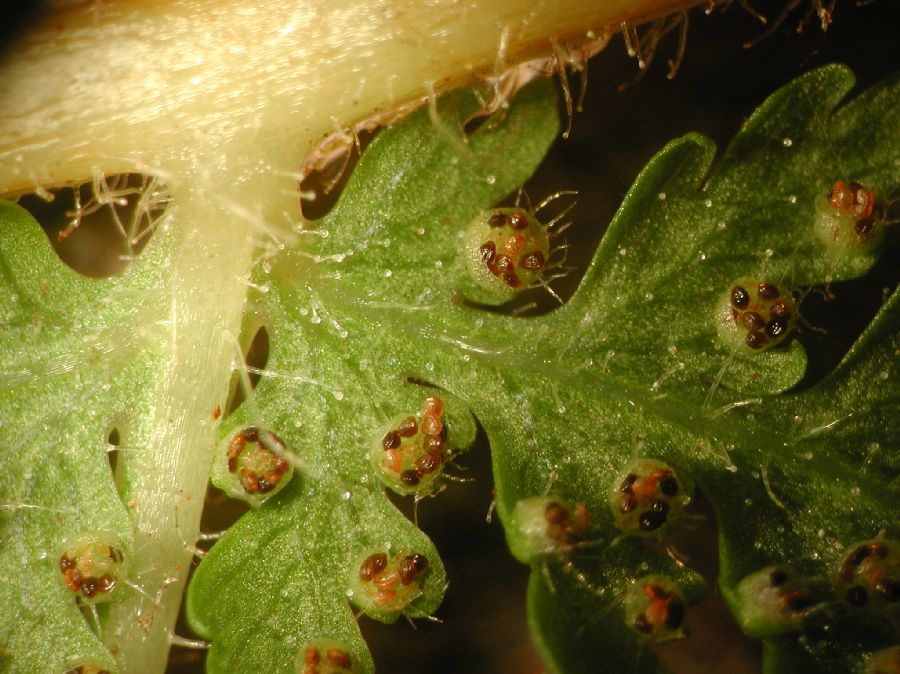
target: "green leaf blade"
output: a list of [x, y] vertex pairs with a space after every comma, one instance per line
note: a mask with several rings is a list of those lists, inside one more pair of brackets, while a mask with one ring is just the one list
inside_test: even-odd
[[[128, 560], [133, 548], [132, 523], [110, 472], [107, 438], [113, 428], [122, 428], [122, 436], [139, 446], [143, 440], [141, 404], [154, 381], [153, 324], [148, 322], [149, 306], [141, 307], [132, 298], [146, 295], [157, 282], [156, 266], [166, 254], [166, 242], [157, 241], [144, 261], [118, 279], [98, 280], [83, 278], [63, 265], [32, 218], [17, 206], [5, 202], [0, 205], [0, 265], [3, 281], [0, 339], [4, 353], [4, 385], [0, 395], [4, 440], [0, 445], [0, 504], [0, 539], [5, 540], [0, 553], [0, 607], [2, 643], [9, 656], [8, 671], [57, 674], [79, 664], [94, 664], [116, 672], [116, 664], [76, 604], [75, 594], [65, 586], [60, 568], [61, 555], [72, 541], [84, 536], [115, 543]], [[127, 574], [117, 578], [116, 596], [135, 590], [126, 587]]]
[[468, 365], [448, 343], [472, 328], [481, 313], [451, 301], [460, 277], [454, 263], [461, 245], [457, 234], [478, 211], [510, 192], [530, 174], [556, 133], [555, 103], [548, 83], [541, 82], [524, 91], [502, 120], [487, 120], [466, 140], [460, 131], [474, 108], [472, 97], [458, 96], [439, 103], [437, 129], [425, 109], [399, 127], [384, 131], [360, 162], [341, 199], [316, 231], [329, 233], [309, 248], [291, 252], [257, 280], [269, 289], [257, 302], [272, 343], [263, 379], [250, 398], [224, 422], [223, 442], [227, 444], [231, 433], [247, 424], [270, 429], [285, 441], [295, 461], [295, 476], [285, 490], [241, 519], [212, 550], [199, 567], [188, 591], [188, 615], [192, 625], [213, 643], [207, 666], [211, 673], [254, 665], [273, 672], [292, 671], [294, 659], [306, 643], [324, 637], [339, 640], [362, 672], [374, 667], [360, 636], [348, 598], [366, 553], [423, 554], [430, 563], [416, 598], [400, 610], [365, 610], [374, 619], [392, 622], [404, 614], [411, 618], [429, 617], [438, 607], [448, 581], [433, 544], [387, 500], [371, 457], [392, 419], [416, 413], [428, 395], [438, 395], [445, 404], [446, 444], [454, 454], [465, 450], [475, 437], [475, 425], [465, 405], [453, 394], [408, 381], [440, 383], [446, 378], [461, 379]]
[[[650, 162], [625, 201], [572, 302], [543, 316], [520, 318], [490, 313], [456, 298], [461, 287], [465, 297], [464, 249], [458, 242], [477, 211], [511, 190], [533, 165], [544, 146], [522, 142], [530, 128], [543, 139], [553, 127], [544, 94], [525, 94], [503, 122], [461, 143], [459, 131], [470, 107], [458, 99], [456, 117], [439, 112], [436, 131], [424, 114], [385, 134], [362, 161], [339, 206], [319, 224], [321, 236], [308, 248], [286, 254], [256, 280], [269, 289], [258, 301], [274, 347], [256, 393], [226, 422], [226, 434], [244, 424], [272, 428], [295, 453], [297, 470], [290, 487], [248, 515], [216, 547], [201, 567], [188, 595], [192, 622], [214, 641], [211, 672], [242, 664], [245, 633], [261, 634], [266, 620], [291, 625], [290, 631], [267, 636], [253, 660], [284, 671], [299, 645], [319, 636], [318, 624], [341, 636], [363, 668], [371, 666], [345, 603], [361, 553], [412, 547], [437, 560], [429, 543], [384, 500], [372, 457], [389, 420], [414, 413], [425, 395], [440, 395], [449, 401], [451, 438], [471, 438], [470, 412], [486, 430], [492, 448], [498, 512], [515, 556], [532, 565], [529, 618], [536, 641], [552, 669], [588, 672], [602, 652], [625, 671], [662, 671], [654, 657], [634, 654], [641, 622], [633, 615], [632, 596], [660, 597], [653, 583], [672, 583], [688, 605], [703, 597], [706, 581], [673, 559], [653, 552], [669, 540], [660, 534], [630, 530], [616, 509], [626, 472], [661, 460], [678, 476], [679, 494], [693, 494], [695, 484], [711, 502], [720, 527], [721, 589], [739, 615], [747, 598], [735, 590], [744, 577], [772, 565], [787, 565], [848, 616], [830, 584], [846, 547], [886, 529], [890, 508], [880, 489], [894, 478], [896, 423], [887, 412], [896, 398], [888, 353], [896, 354], [893, 300], [831, 379], [804, 393], [785, 393], [803, 378], [808, 361], [798, 323], [784, 345], [753, 352], [742, 340], [724, 340], [716, 323], [731, 312], [729, 294], [736, 283], [777, 283], [781, 296], [799, 304], [806, 285], [862, 275], [876, 259], [875, 248], [837, 259], [816, 232], [817, 200], [844, 174], [834, 146], [850, 147], [864, 128], [879, 127], [870, 137], [889, 139], [896, 113], [888, 109], [891, 95], [865, 94], [866, 103], [833, 111], [852, 84], [852, 77], [840, 66], [816, 70], [777, 93], [753, 116], [717, 166], [711, 168], [714, 148], [698, 135], [673, 142]], [[521, 508], [528, 499], [555, 499], [571, 510], [584, 509], [572, 539], [529, 550], [529, 533], [521, 530]], [[885, 160], [896, 138], [874, 148], [853, 175], [878, 175], [879, 189], [892, 190]], [[408, 611], [422, 616], [437, 605], [445, 580], [437, 562], [423, 585], [422, 605]], [[332, 522], [334, 538], [297, 549], [300, 521]], [[279, 549], [308, 555], [328, 576], [314, 582]], [[854, 468], [863, 458], [860, 442], [892, 445], [853, 481]], [[833, 641], [847, 668], [876, 642]], [[784, 672], [801, 648], [796, 635], [778, 640], [796, 653], [771, 657], [766, 666]], [[273, 598], [290, 578], [302, 603], [289, 609]], [[261, 593], [268, 598], [261, 611], [235, 608], [243, 599]], [[228, 598], [215, 596], [218, 586], [231, 575], [242, 579]], [[261, 589], [253, 569], [258, 558], [282, 575], [266, 575]], [[836, 504], [857, 485], [861, 496], [849, 513]], [[889, 384], [875, 393], [862, 383], [888, 370]], [[522, 152], [514, 171], [502, 172], [502, 164]], [[671, 508], [673, 528], [687, 525]]]

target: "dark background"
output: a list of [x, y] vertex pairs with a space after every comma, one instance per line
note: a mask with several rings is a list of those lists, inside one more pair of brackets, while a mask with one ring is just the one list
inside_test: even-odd
[[[896, 71], [900, 60], [900, 2], [880, 0], [862, 6], [838, 0], [831, 26], [823, 34], [810, 2], [802, 1], [775, 31], [750, 49], [742, 46], [762, 34], [766, 27], [737, 4], [705, 14], [702, 8], [691, 12], [685, 57], [675, 78], [669, 81], [667, 61], [677, 53], [677, 31], [660, 42], [656, 57], [641, 81], [629, 86], [639, 73], [636, 61], [628, 57], [619, 35], [589, 65], [589, 84], [583, 112], [575, 116], [569, 140], [560, 139], [526, 189], [535, 202], [558, 190], [578, 190], [569, 237], [574, 244], [568, 259], [577, 269], [558, 286], [565, 297], [577, 283], [599, 238], [639, 170], [668, 140], [695, 130], [714, 138], [721, 151], [746, 117], [768, 94], [810, 68], [835, 61], [848, 64], [864, 87]], [[414, 629], [403, 621], [387, 627], [364, 618], [360, 622], [380, 672], [529, 674], [544, 671], [531, 646], [525, 619], [524, 596], [527, 570], [508, 555], [499, 523], [484, 522], [492, 496], [488, 448], [483, 440], [459, 460], [475, 481], [453, 484], [438, 498], [425, 500], [419, 506], [418, 521], [442, 552], [451, 586], [437, 615], [444, 624], [419, 621]], [[716, 596], [713, 584], [710, 598], [689, 613], [691, 639], [658, 650], [678, 672], [748, 674], [760, 671], [759, 645], [741, 637]], [[818, 321], [847, 345], [881, 301], [881, 287], [897, 285], [896, 247], [868, 280], [857, 286], [863, 298], [843, 313], [831, 310]], [[715, 577], [715, 522], [707, 508], [704, 536], [676, 543], [712, 581]], [[99, 224], [93, 232], [87, 225], [69, 238], [63, 256], [77, 261], [79, 249], [96, 261], [96, 242], [110, 239]], [[198, 653], [173, 648], [171, 673], [200, 672]], [[37, 10], [26, 8], [0, 24], [0, 40], [16, 34]], [[207, 530], [214, 530], [238, 514], [221, 508], [204, 519]], [[773, 20], [785, 6], [785, 2], [758, 2], [755, 8]], [[38, 217], [53, 230], [52, 213], [44, 211]], [[814, 315], [818, 308], [805, 305], [805, 313]], [[577, 94], [579, 83], [575, 77], [569, 81]], [[398, 505], [409, 512], [409, 504], [398, 500]]]

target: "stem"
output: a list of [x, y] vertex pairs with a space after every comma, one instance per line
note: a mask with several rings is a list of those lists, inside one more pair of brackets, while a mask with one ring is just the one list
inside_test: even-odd
[[247, 278], [262, 228], [284, 232], [285, 214], [297, 215], [296, 173], [304, 156], [324, 134], [378, 114], [387, 117], [401, 105], [495, 72], [524, 59], [549, 55], [556, 44], [600, 43], [626, 21], [636, 23], [698, 3], [694, 0], [474, 0], [436, 4], [405, 0], [260, 1], [250, 4], [223, 0], [121, 0], [115, 3], [83, 2], [53, 13], [0, 61], [0, 194], [17, 194], [89, 180], [94, 173], [144, 172], [158, 175], [171, 189], [170, 221], [180, 242], [168, 279], [172, 310], [171, 354], [154, 399], [149, 447], [137, 454], [154, 458], [140, 465], [125, 462], [129, 492], [124, 496], [138, 532], [132, 568], [141, 572], [136, 581], [150, 598], [134, 592], [111, 609], [104, 635], [123, 672], [163, 672], [199, 525], [216, 433], [211, 413], [227, 392], [244, 305]]
[[328, 2], [264, 0], [251, 4], [221, 0], [120, 0], [114, 3], [81, 2], [54, 13], [10, 51], [0, 68], [0, 193], [19, 193], [85, 179], [95, 168], [110, 173], [136, 169], [167, 172], [186, 147], [213, 142], [231, 154], [253, 144], [273, 148], [288, 142], [298, 149], [296, 164], [323, 134], [378, 113], [384, 114], [429, 92], [448, 89], [523, 60], [550, 54], [554, 43], [578, 45], [603, 39], [627, 22], [635, 24], [697, 4], [699, 0], [468, 0], [438, 4], [404, 0], [332, 0]]
[[[169, 216], [179, 239], [168, 282], [168, 295], [171, 300], [169, 355], [151, 405], [149, 462], [144, 452], [125, 453], [119, 477], [136, 532], [132, 566], [140, 574], [131, 579], [143, 592], [129, 592], [123, 601], [112, 606], [103, 633], [123, 672], [165, 672], [168, 651], [198, 533], [216, 439], [213, 411], [217, 405], [223, 409], [235, 358], [249, 272], [259, 239], [246, 219], [274, 220], [282, 210], [297, 208], [286, 183], [265, 175], [236, 187], [230, 180], [224, 184], [214, 179], [198, 184], [177, 186], [173, 191], [174, 206]], [[260, 209], [246, 212], [238, 204], [252, 204]]]

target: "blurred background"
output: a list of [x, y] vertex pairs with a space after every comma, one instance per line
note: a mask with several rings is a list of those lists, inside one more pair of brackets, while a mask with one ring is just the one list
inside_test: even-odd
[[[653, 61], [637, 83], [639, 69], [618, 35], [588, 64], [589, 82], [582, 112], [575, 115], [569, 139], [559, 139], [526, 190], [534, 203], [561, 189], [579, 192], [571, 218], [569, 263], [577, 269], [555, 287], [565, 298], [576, 286], [597, 242], [639, 170], [668, 140], [696, 130], [715, 140], [721, 152], [745, 119], [771, 92], [812, 67], [837, 61], [852, 67], [862, 88], [895, 72], [900, 64], [900, 4], [895, 0], [835, 1], [831, 25], [823, 33], [812, 1], [800, 0], [771, 34], [749, 47], [744, 45], [761, 37], [767, 28], [740, 1], [705, 13], [702, 8], [691, 11], [683, 61], [674, 79], [666, 78], [678, 50], [677, 29], [660, 41]], [[420, 502], [417, 520], [442, 552], [450, 582], [446, 600], [437, 614], [442, 624], [419, 621], [414, 628], [402, 620], [390, 627], [362, 618], [360, 622], [380, 672], [532, 674], [544, 670], [528, 639], [524, 601], [528, 570], [508, 556], [499, 522], [485, 522], [492, 497], [489, 449], [484, 439], [459, 460], [472, 482], [450, 484], [441, 497]], [[711, 581], [710, 597], [689, 613], [692, 638], [657, 650], [676, 672], [749, 674], [761, 672], [759, 645], [740, 636], [715, 591], [715, 521], [701, 497], [698, 510], [705, 515], [702, 532], [675, 544]], [[97, 262], [114, 259], [123, 246], [108, 221], [87, 222], [61, 243], [55, 233], [64, 226], [63, 212], [71, 206], [71, 195], [62, 194], [51, 206], [32, 196], [22, 200], [45, 226], [63, 257], [79, 270], [102, 276], [116, 271]], [[898, 257], [896, 245], [871, 276], [855, 286], [853, 306], [837, 312], [804, 305], [807, 318], [828, 330], [846, 347], [879, 306], [884, 288], [897, 286]], [[234, 520], [242, 510], [213, 493], [203, 529], [214, 532]], [[5, 11], [0, 33], [5, 44], [40, 11], [40, 3]], [[202, 671], [202, 652], [174, 648], [169, 672], [183, 674]], [[755, 11], [773, 21], [791, 2], [754, 1]], [[568, 81], [576, 97], [581, 83], [577, 75]], [[397, 506], [412, 515], [409, 503], [398, 499]], [[546, 301], [544, 292], [522, 301]], [[192, 636], [184, 624], [179, 632]]]

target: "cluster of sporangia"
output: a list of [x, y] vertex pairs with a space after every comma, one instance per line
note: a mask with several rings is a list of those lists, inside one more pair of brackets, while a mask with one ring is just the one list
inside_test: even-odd
[[807, 581], [780, 566], [768, 566], [743, 578], [735, 589], [742, 608], [738, 620], [743, 631], [750, 636], [758, 638], [766, 638], [801, 629], [808, 610], [818, 602]]
[[66, 546], [59, 559], [59, 568], [66, 586], [77, 595], [80, 602], [90, 603], [107, 600], [116, 587], [124, 562], [124, 555], [120, 549], [94, 537], [85, 536], [76, 539]]
[[418, 416], [403, 416], [395, 418], [381, 439], [379, 446], [372, 450], [370, 457], [374, 468], [384, 484], [401, 495], [415, 494], [422, 495], [430, 493], [436, 489], [443, 470], [446, 452], [446, 429], [442, 421], [444, 403], [438, 396], [430, 396], [425, 399]]
[[880, 611], [892, 606], [898, 609], [900, 598], [900, 550], [894, 542], [886, 540], [874, 540], [862, 542], [854, 546], [845, 558], [838, 571], [837, 585], [845, 600], [852, 605], [858, 607], [870, 606]]
[[590, 525], [591, 517], [588, 508], [583, 504], [570, 502], [550, 496], [539, 496], [519, 500], [513, 510], [513, 527], [518, 536], [512, 541], [513, 553], [523, 562], [532, 563], [548, 555], [564, 554], [576, 548]]
[[735, 324], [746, 331], [745, 344], [756, 351], [780, 343], [790, 332], [795, 311], [792, 298], [788, 295], [783, 295], [775, 285], [765, 282], [758, 282], [748, 279], [736, 283], [730, 290], [730, 300], [732, 315]]
[[883, 210], [873, 191], [854, 181], [848, 182], [837, 180], [831, 191], [817, 202], [817, 232], [820, 239], [832, 250], [848, 249], [855, 250], [871, 248], [880, 241], [884, 229]]
[[469, 223], [465, 233], [466, 249], [465, 258], [469, 276], [476, 286], [466, 286], [466, 292], [471, 294], [471, 300], [492, 302], [506, 301], [519, 292], [538, 285], [547, 266], [550, 253], [548, 228], [541, 223], [531, 214], [521, 208], [498, 208], [481, 212]]
[[686, 633], [684, 629], [685, 609], [684, 601], [676, 585], [669, 579], [663, 576], [647, 576], [632, 584], [625, 593], [623, 605], [631, 627], [643, 636], [658, 641], [668, 641], [684, 637]]
[[361, 562], [351, 582], [352, 600], [361, 608], [379, 613], [396, 613], [401, 611], [420, 594], [420, 580], [429, 568], [429, 561], [424, 555], [401, 552], [391, 556], [383, 551], [368, 554]]
[[574, 547], [587, 529], [590, 523], [590, 512], [584, 504], [577, 503], [570, 506], [551, 499], [544, 508], [544, 518], [546, 522], [546, 533], [558, 546], [564, 549]]
[[617, 528], [626, 533], [638, 533], [649, 534], [661, 529], [666, 525], [669, 518], [677, 518], [690, 499], [690, 495], [682, 489], [672, 468], [661, 461], [647, 459], [633, 462], [628, 466], [617, 490], [612, 494], [610, 504], [613, 511]]
[[352, 657], [339, 642], [329, 639], [317, 639], [306, 646], [301, 652], [301, 656], [298, 660], [295, 674], [352, 674], [357, 671], [354, 665]]
[[532, 227], [532, 219], [522, 210], [498, 209], [491, 211], [487, 218], [487, 223], [490, 228], [490, 238], [481, 245], [480, 250], [481, 258], [488, 270], [510, 287], [516, 289], [528, 286], [545, 266], [547, 253], [541, 240], [535, 233], [529, 231]]
[[226, 454], [228, 471], [238, 477], [241, 486], [247, 495], [266, 494], [276, 489], [284, 476], [289, 472], [290, 464], [286, 457], [286, 445], [273, 433], [250, 426], [234, 436]]

